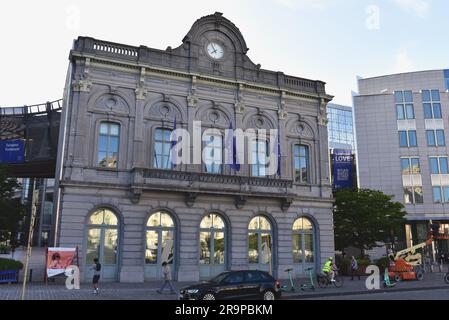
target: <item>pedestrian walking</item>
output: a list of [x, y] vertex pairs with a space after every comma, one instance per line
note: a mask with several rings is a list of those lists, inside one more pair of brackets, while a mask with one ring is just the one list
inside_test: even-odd
[[14, 259], [14, 256], [16, 248], [15, 245], [11, 245], [11, 259], [15, 260]]
[[94, 258], [94, 264], [91, 266], [90, 271], [91, 269], [94, 273], [92, 282], [94, 291], [93, 294], [99, 294], [99, 283], [101, 272], [101, 265], [98, 258]]
[[175, 294], [176, 292], [176, 290], [171, 282], [172, 277], [171, 276], [171, 270], [169, 265], [164, 261], [162, 264], [162, 269], [164, 280], [164, 282], [161, 288], [158, 290], [156, 291], [161, 295], [166, 285], [168, 285], [170, 289], [170, 294]]
[[351, 280], [354, 280], [354, 275], [357, 275], [359, 280], [361, 280], [358, 263], [354, 256], [352, 256], [351, 259]]

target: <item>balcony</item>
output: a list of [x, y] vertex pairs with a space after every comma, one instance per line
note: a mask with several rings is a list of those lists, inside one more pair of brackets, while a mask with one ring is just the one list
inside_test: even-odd
[[227, 195], [236, 197], [236, 206], [240, 207], [244, 205], [248, 196], [254, 197], [273, 198], [277, 198], [281, 200], [283, 209], [286, 209], [291, 203], [291, 198], [294, 197], [293, 182], [289, 180], [241, 176], [233, 176], [192, 172], [175, 171], [169, 170], [134, 168], [133, 173], [132, 184], [131, 186], [137, 201], [142, 191], [149, 190], [183, 192], [186, 196], [186, 203], [192, 206], [198, 194], [209, 195]]

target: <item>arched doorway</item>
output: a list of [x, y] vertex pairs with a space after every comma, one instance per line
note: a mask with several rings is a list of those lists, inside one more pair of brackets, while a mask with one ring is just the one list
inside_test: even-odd
[[226, 225], [222, 217], [217, 214], [212, 213], [205, 216], [202, 220], [200, 226], [200, 232], [199, 236], [200, 240], [199, 246], [200, 254], [199, 262], [200, 274], [200, 279], [208, 279], [217, 275], [226, 270], [226, 264], [227, 260], [226, 253]]
[[293, 263], [294, 261], [296, 275], [306, 274], [306, 269], [315, 267], [315, 229], [313, 225], [312, 221], [305, 217], [301, 217], [294, 222], [293, 227], [292, 243], [293, 257]]
[[272, 275], [274, 271], [273, 256], [273, 229], [269, 220], [265, 217], [260, 215], [253, 218], [250, 222], [248, 228], [248, 248], [249, 268], [252, 270], [259, 270], [268, 272]]
[[146, 241], [145, 256], [145, 279], [148, 280], [162, 279], [162, 275], [161, 266], [163, 262], [167, 262], [171, 268], [173, 278], [176, 278], [175, 271], [175, 223], [173, 217], [168, 213], [163, 211], [159, 211], [152, 214], [147, 221], [145, 232]]
[[99, 208], [89, 216], [87, 227], [87, 237], [85, 261], [85, 277], [87, 281], [92, 279], [93, 271], [91, 268], [94, 258], [98, 258], [100, 263], [102, 264], [101, 273], [101, 277], [102, 281], [116, 281], [118, 278], [119, 232], [119, 221], [115, 213], [106, 208]]

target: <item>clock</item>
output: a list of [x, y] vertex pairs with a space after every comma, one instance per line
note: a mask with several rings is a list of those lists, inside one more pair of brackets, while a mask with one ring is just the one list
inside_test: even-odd
[[222, 58], [224, 54], [224, 50], [222, 46], [219, 44], [215, 42], [210, 42], [207, 46], [207, 52], [210, 57], [217, 60]]

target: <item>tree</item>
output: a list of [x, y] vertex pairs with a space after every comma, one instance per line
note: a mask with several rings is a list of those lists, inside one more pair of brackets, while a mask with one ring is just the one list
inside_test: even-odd
[[384, 242], [392, 236], [401, 234], [404, 230], [406, 220], [405, 215], [404, 207], [401, 203], [393, 201], [393, 196], [386, 195], [379, 191], [365, 189], [349, 190], [351, 189], [338, 190], [335, 195], [334, 216], [335, 240], [336, 247], [339, 251], [351, 246], [359, 249], [363, 258], [364, 251], [372, 249], [376, 247], [380, 247], [379, 243]]
[[8, 177], [8, 173], [4, 168], [0, 167], [0, 242], [2, 242], [15, 237], [19, 229], [19, 223], [23, 218], [25, 214], [25, 209], [19, 198], [14, 198], [15, 194], [21, 187], [17, 180], [18, 179]]

